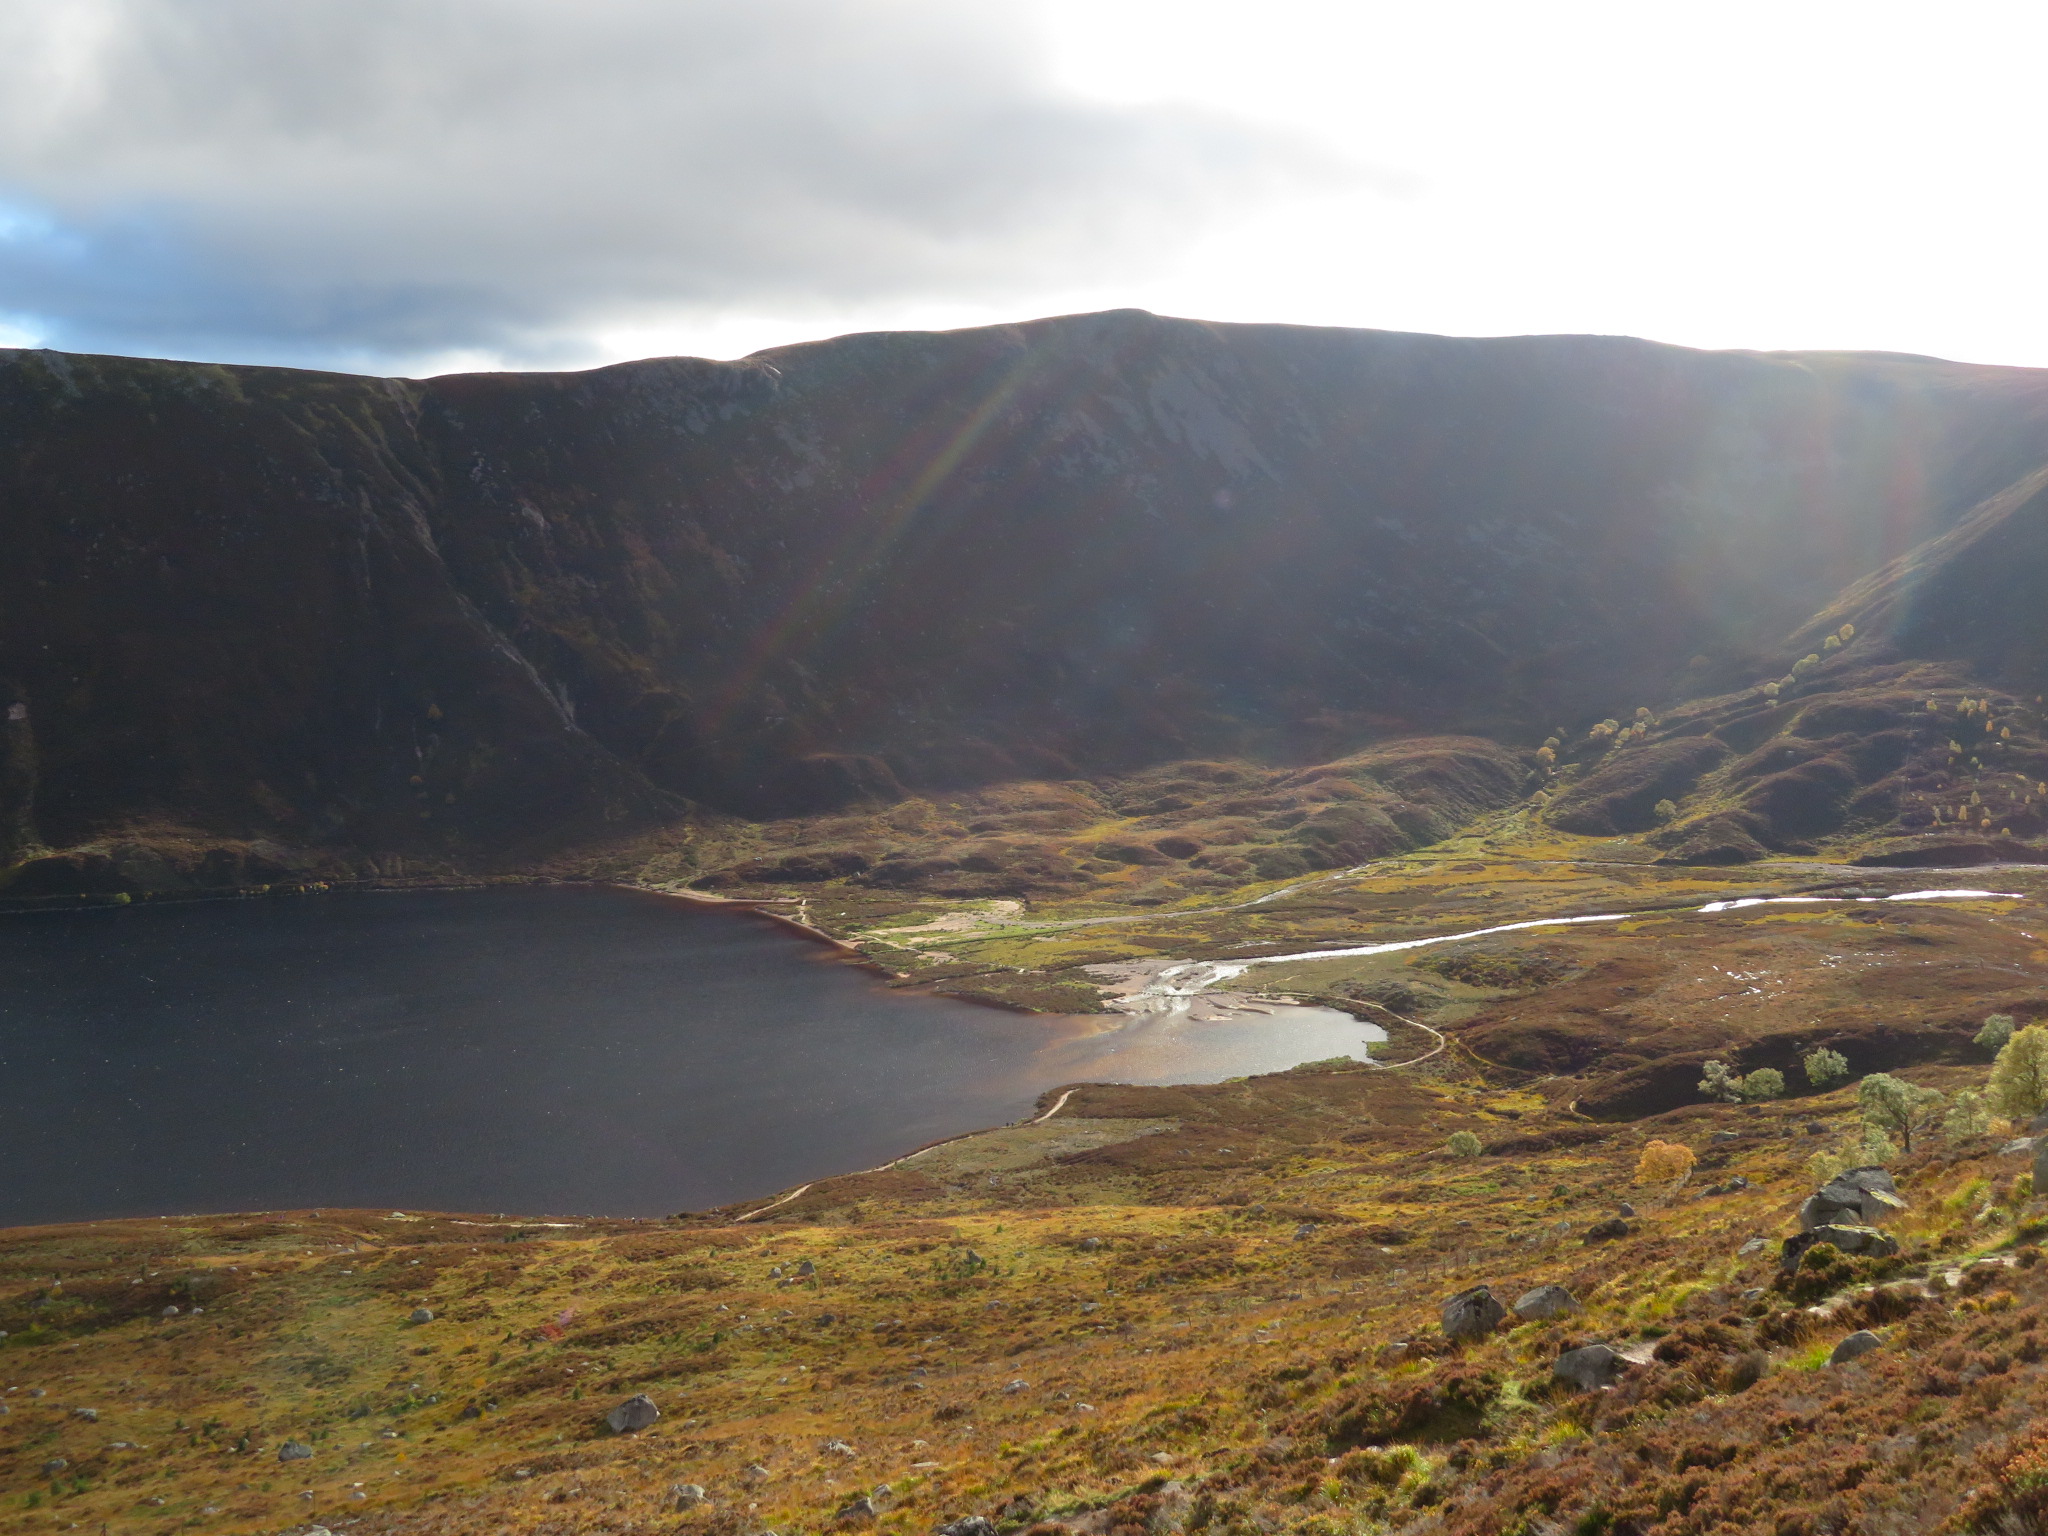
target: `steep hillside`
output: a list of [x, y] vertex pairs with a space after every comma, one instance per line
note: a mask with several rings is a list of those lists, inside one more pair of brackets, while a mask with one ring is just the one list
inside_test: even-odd
[[850, 337], [723, 364], [671, 358], [570, 375], [462, 376], [415, 382], [23, 352], [0, 353], [0, 485], [11, 537], [0, 579], [0, 689], [8, 693], [0, 816], [7, 852], [90, 847], [38, 887], [162, 888], [429, 869], [516, 868], [630, 833], [734, 815], [769, 820], [1010, 782], [1113, 784], [1177, 759], [1296, 771], [1402, 735], [1464, 733], [1522, 749], [1625, 705], [1662, 705], [1750, 677], [1791, 633], [1860, 580], [1856, 605], [1906, 602], [1895, 645], [2000, 673], [2037, 667], [1996, 626], [2025, 626], [2033, 518], [1960, 520], [2048, 458], [2048, 377], [1885, 356], [1706, 354], [1605, 337], [1479, 340], [1174, 321], [1120, 311], [976, 331]]

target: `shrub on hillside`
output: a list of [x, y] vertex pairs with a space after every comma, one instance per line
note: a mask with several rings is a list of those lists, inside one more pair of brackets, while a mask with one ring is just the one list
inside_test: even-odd
[[1821, 1047], [1805, 1055], [1802, 1064], [1805, 1075], [1812, 1086], [1824, 1090], [1847, 1078], [1849, 1069], [1848, 1061], [1842, 1054], [1829, 1048]]
[[1453, 1134], [1446, 1143], [1446, 1149], [1451, 1155], [1459, 1157], [1477, 1157], [1483, 1149], [1480, 1139], [1472, 1131], [1462, 1130]]
[[1680, 1185], [1689, 1177], [1696, 1163], [1695, 1154], [1684, 1145], [1653, 1139], [1644, 1148], [1639, 1158], [1635, 1172], [1635, 1182], [1645, 1186]]
[[1744, 1076], [1735, 1075], [1725, 1062], [1710, 1060], [1704, 1064], [1702, 1077], [1697, 1088], [1704, 1098], [1721, 1102], [1758, 1102], [1783, 1096], [1785, 1087], [1783, 1075], [1775, 1069], [1763, 1068]]
[[1908, 1156], [1913, 1152], [1915, 1135], [1924, 1136], [1936, 1126], [1944, 1100], [1941, 1092], [1883, 1073], [1874, 1073], [1864, 1078], [1858, 1086], [1858, 1100], [1867, 1130], [1873, 1130], [1888, 1138], [1897, 1138]]
[[1973, 1090], [1959, 1090], [1951, 1099], [1943, 1121], [1943, 1130], [1954, 1139], [1987, 1134], [1991, 1127], [1991, 1116], [1988, 1102], [1983, 1094]]
[[1739, 1091], [1743, 1101], [1760, 1102], [1782, 1097], [1785, 1090], [1785, 1081], [1781, 1072], [1770, 1068], [1761, 1068], [1746, 1075], [1739, 1083]]
[[1974, 1037], [1974, 1043], [1992, 1052], [1994, 1056], [2011, 1041], [2015, 1028], [2015, 1020], [2011, 1014], [1995, 1013], [1988, 1016]]
[[1988, 1095], [1994, 1108], [2002, 1115], [2019, 1122], [2028, 1121], [2048, 1106], [2048, 1028], [2037, 1024], [2018, 1030], [2000, 1050], [1992, 1069], [1988, 1086]]

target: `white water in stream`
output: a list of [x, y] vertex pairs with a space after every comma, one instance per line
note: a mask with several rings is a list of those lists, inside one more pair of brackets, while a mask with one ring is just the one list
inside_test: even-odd
[[[1120, 1010], [1137, 1013], [1186, 1012], [1196, 996], [1257, 966], [1374, 955], [1456, 942], [1503, 933], [1569, 925], [1618, 922], [1655, 913], [1616, 913], [1529, 920], [1426, 938], [1300, 952], [1227, 961], [1187, 961], [1164, 967], [1141, 988], [1118, 1000]], [[2022, 895], [1978, 890], [1910, 891], [1886, 896], [1831, 897], [1815, 896], [1737, 898], [1706, 903], [1694, 911], [1706, 915], [1767, 904], [1838, 904], [1954, 900], [2022, 900]]]

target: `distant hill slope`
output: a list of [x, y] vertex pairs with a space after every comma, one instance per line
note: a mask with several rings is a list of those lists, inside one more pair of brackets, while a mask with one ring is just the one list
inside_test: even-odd
[[1204, 324], [1126, 311], [959, 332], [852, 336], [726, 363], [664, 358], [576, 374], [456, 376], [420, 381], [0, 351], [0, 486], [9, 558], [0, 563], [1, 853], [157, 822], [229, 837], [508, 863], [705, 807], [762, 818], [805, 814], [912, 788], [1107, 775], [1209, 754], [1301, 765], [1403, 734], [1461, 732], [1529, 748], [1555, 727], [1754, 682], [1813, 614], [1858, 613], [1894, 650], [2039, 677], [2039, 500], [1988, 501], [2048, 465], [2048, 374], [1888, 356], [1704, 353], [1609, 337], [1461, 340], [1376, 332]]

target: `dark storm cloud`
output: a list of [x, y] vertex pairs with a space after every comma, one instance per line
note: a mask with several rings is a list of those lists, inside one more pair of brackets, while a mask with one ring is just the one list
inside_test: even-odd
[[17, 0], [0, 19], [0, 310], [68, 348], [365, 364], [470, 347], [528, 360], [580, 356], [589, 327], [686, 313], [839, 311], [908, 297], [982, 300], [1141, 270], [1216, 213], [1282, 188], [1346, 174], [1276, 136], [1190, 110], [1112, 107], [1063, 94], [1049, 84], [1022, 14], [1000, 0]]

